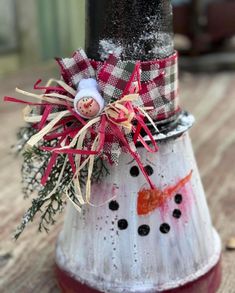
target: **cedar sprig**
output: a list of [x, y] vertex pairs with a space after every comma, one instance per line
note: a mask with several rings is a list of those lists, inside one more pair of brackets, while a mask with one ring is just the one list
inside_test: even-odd
[[[28, 126], [20, 130], [18, 137], [19, 141], [17, 151], [23, 155], [22, 174], [23, 192], [25, 198], [33, 197], [30, 208], [25, 213], [20, 224], [17, 229], [14, 236], [17, 240], [28, 224], [34, 220], [36, 215], [40, 213], [39, 228], [39, 232], [44, 231], [49, 232], [49, 226], [56, 224], [56, 218], [63, 210], [66, 204], [66, 198], [64, 195], [68, 185], [67, 195], [76, 203], [78, 203], [76, 197], [73, 186], [70, 182], [73, 178], [73, 174], [71, 166], [67, 160], [66, 155], [59, 155], [48, 180], [44, 187], [41, 184], [41, 180], [49, 161], [51, 153], [43, 151], [38, 147], [33, 147], [31, 148], [25, 147], [28, 139], [36, 132], [32, 131], [32, 127]], [[105, 176], [109, 175], [109, 171], [104, 160], [99, 157], [95, 159], [92, 177], [92, 183], [100, 183]], [[79, 178], [82, 188], [85, 184], [88, 173], [87, 167], [81, 170]], [[49, 197], [47, 196], [53, 191], [65, 162], [65, 159], [67, 161], [62, 179], [56, 191]], [[42, 146], [55, 146], [58, 142], [55, 140], [39, 145]]]

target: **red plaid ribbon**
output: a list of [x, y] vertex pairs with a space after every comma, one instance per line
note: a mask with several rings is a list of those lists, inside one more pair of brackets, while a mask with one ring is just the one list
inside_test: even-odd
[[75, 87], [76, 89], [81, 79], [88, 78], [94, 78], [96, 74], [94, 69], [91, 64], [89, 59], [87, 57], [86, 53], [82, 50], [78, 50], [73, 54], [72, 58], [56, 58], [57, 61], [61, 68], [61, 74], [65, 82], [71, 86]]
[[118, 56], [112, 55], [103, 63], [94, 61], [88, 58], [83, 50], [79, 50], [74, 53], [73, 58], [66, 58], [64, 59], [56, 58], [61, 68], [61, 73], [64, 81], [76, 89], [81, 79], [93, 77], [96, 77], [99, 84], [101, 91], [106, 103], [121, 98], [126, 92], [129, 87], [128, 81], [138, 81], [138, 72], [134, 69], [138, 69], [141, 83], [140, 92], [140, 98], [138, 102], [138, 106], [150, 107], [154, 108], [149, 113], [151, 118], [158, 121], [170, 118], [173, 115], [179, 111], [178, 96], [178, 55], [176, 52], [171, 56], [165, 59], [151, 61], [147, 62], [121, 61]]
[[98, 79], [101, 91], [103, 92], [104, 99], [107, 101], [116, 100], [123, 96], [127, 92], [131, 82], [134, 81], [135, 75], [136, 62], [125, 62], [121, 61], [114, 55], [110, 55], [110, 56], [101, 69], [98, 74]]
[[142, 71], [141, 76], [142, 88], [140, 92], [141, 99], [142, 101], [141, 105], [153, 107], [154, 109], [150, 111], [150, 115], [153, 119], [158, 120], [163, 120], [168, 118], [175, 114], [179, 109], [178, 86], [178, 55], [176, 51], [172, 56], [164, 59], [146, 62], [142, 62], [141, 65]]

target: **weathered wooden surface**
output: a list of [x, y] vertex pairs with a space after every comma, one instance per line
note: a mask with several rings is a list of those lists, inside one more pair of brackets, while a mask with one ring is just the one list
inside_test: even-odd
[[[235, 154], [235, 134], [234, 130], [235, 124], [235, 73], [221, 73], [208, 75], [204, 74], [198, 75], [182, 74], [181, 79], [181, 98], [183, 106], [195, 114], [197, 122], [191, 132], [195, 152], [208, 198], [208, 202], [211, 210], [213, 222], [222, 237], [223, 248], [230, 237], [235, 235], [235, 182], [234, 178], [235, 166], [234, 162]], [[31, 224], [19, 240], [15, 243], [11, 238], [11, 234], [18, 223], [29, 202], [22, 199], [20, 184], [20, 159], [13, 157], [10, 153], [10, 147], [15, 141], [15, 134], [17, 127], [23, 124], [19, 105], [5, 104], [0, 101], [0, 132], [1, 136], [0, 143], [0, 213], [1, 217], [0, 226], [0, 292], [9, 293], [59, 293], [53, 273], [54, 261], [54, 250], [57, 236], [63, 220], [62, 216], [49, 235], [37, 233], [37, 223]], [[48, 68], [45, 73], [43, 67], [34, 73], [26, 72], [0, 80], [0, 96], [13, 94], [14, 86], [18, 85], [22, 88], [30, 88], [38, 77], [47, 78], [53, 70]], [[228, 252], [223, 249], [223, 282], [219, 293], [235, 293], [235, 251]]]

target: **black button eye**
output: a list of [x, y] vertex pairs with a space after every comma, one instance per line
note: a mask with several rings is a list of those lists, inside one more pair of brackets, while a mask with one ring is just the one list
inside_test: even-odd
[[118, 221], [118, 227], [120, 230], [124, 230], [127, 229], [128, 225], [128, 224], [127, 220], [123, 219], [122, 219]]
[[175, 199], [175, 203], [177, 204], [181, 204], [183, 200], [183, 198], [181, 194], [176, 194]]
[[173, 212], [173, 214], [172, 214], [174, 218], [179, 219], [180, 218], [182, 214], [180, 210], [179, 209], [175, 209]]
[[160, 229], [161, 233], [165, 234], [169, 233], [170, 229], [170, 225], [166, 223], [163, 223], [160, 227]]
[[131, 167], [130, 171], [130, 175], [133, 177], [137, 177], [138, 176], [140, 172], [138, 167], [136, 166], [132, 166], [134, 167]]
[[117, 211], [119, 208], [119, 203], [116, 201], [111, 201], [109, 204], [109, 209], [113, 211]]
[[147, 236], [150, 232], [150, 227], [147, 225], [141, 225], [138, 229], [138, 234], [141, 236]]
[[145, 170], [148, 176], [149, 176], [153, 175], [154, 171], [152, 167], [150, 165], [146, 165], [148, 166], [145, 166]]

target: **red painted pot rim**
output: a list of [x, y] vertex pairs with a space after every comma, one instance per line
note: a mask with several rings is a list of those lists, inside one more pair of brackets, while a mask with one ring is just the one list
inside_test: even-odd
[[[195, 280], [177, 288], [172, 289], [163, 291], [156, 291], [153, 293], [160, 293], [158, 292], [167, 293], [215, 293], [218, 289], [220, 285], [222, 277], [221, 258], [220, 258], [216, 265], [208, 272], [199, 278]], [[71, 277], [68, 273], [64, 271], [56, 264], [55, 272], [57, 279], [58, 284], [61, 289], [63, 293], [100, 293], [106, 291], [98, 291], [95, 289], [90, 287], [84, 283], [82, 283]], [[123, 291], [129, 293], [131, 292]]]

